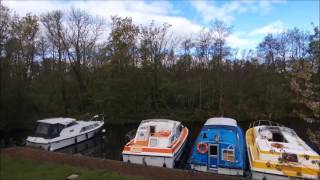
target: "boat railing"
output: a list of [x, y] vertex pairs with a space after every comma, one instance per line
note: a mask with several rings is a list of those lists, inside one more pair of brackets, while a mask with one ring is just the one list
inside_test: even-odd
[[282, 127], [285, 126], [280, 123], [275, 122], [268, 120], [256, 120], [258, 121], [254, 121], [253, 123], [250, 123], [249, 128], [255, 127], [258, 126], [266, 125], [267, 126], [278, 126]]
[[98, 115], [94, 115], [90, 120], [91, 121], [103, 121], [104, 123], [104, 114], [96, 114]]

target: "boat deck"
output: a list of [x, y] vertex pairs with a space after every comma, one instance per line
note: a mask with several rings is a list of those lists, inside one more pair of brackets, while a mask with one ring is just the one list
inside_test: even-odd
[[274, 176], [273, 178], [280, 178], [276, 176], [287, 177], [293, 177], [317, 179], [316, 177], [319, 177], [320, 173], [318, 162], [320, 165], [320, 156], [302, 141], [293, 130], [285, 127], [257, 126], [247, 130], [246, 135], [249, 163], [250, 161], [250, 167], [254, 177], [259, 178], [267, 175]]
[[[254, 128], [255, 130], [256, 138], [255, 142], [261, 151], [271, 151], [280, 153], [285, 152], [290, 153], [307, 155], [312, 156], [317, 156], [318, 154], [313, 150], [299, 137], [297, 135], [292, 129], [284, 127], [277, 127], [279, 131], [275, 133], [280, 133], [283, 137], [283, 139], [280, 138], [280, 142], [278, 138], [277, 142], [272, 140], [272, 133], [273, 129], [269, 130], [266, 126], [258, 126]], [[275, 144], [280, 144], [281, 148], [276, 148], [272, 146]]]

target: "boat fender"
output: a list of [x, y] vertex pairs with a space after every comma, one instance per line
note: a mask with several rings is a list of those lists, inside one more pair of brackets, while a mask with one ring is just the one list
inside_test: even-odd
[[75, 141], [76, 144], [77, 142], [77, 138], [76, 136], [74, 141]]
[[87, 132], [86, 135], [86, 139], [90, 138], [89, 137]]
[[201, 142], [197, 144], [197, 151], [202, 154], [206, 153], [208, 150], [208, 144], [203, 142]]
[[166, 168], [166, 164], [164, 163], [163, 162], [163, 167]]
[[147, 166], [147, 164], [145, 160], [145, 157], [143, 157], [142, 162], [143, 160], [143, 165], [146, 166]]
[[48, 146], [48, 149], [46, 150], [51, 151], [51, 146]]

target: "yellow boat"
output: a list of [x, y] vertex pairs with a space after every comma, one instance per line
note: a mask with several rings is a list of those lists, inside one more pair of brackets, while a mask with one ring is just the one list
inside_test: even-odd
[[268, 180], [269, 179], [290, 179], [294, 178], [313, 179], [319, 179], [320, 173], [320, 156], [305, 143], [295, 132], [295, 131], [280, 124], [270, 121], [260, 120], [252, 123], [246, 133], [246, 138], [247, 150], [252, 179]]

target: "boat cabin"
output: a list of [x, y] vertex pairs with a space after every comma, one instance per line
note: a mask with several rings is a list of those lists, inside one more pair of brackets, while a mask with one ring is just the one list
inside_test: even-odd
[[34, 134], [33, 137], [42, 137], [46, 139], [50, 139], [58, 137], [63, 129], [67, 127], [71, 127], [72, 126], [77, 125], [77, 123], [75, 119], [69, 118], [52, 118], [48, 119], [45, 119], [37, 121], [38, 123]]
[[192, 150], [188, 163], [191, 169], [207, 172], [216, 172], [220, 174], [243, 175], [243, 171], [245, 167], [245, 145], [243, 133], [241, 129], [237, 126], [237, 122], [233, 119], [229, 118], [212, 118], [207, 120], [197, 138]]
[[165, 148], [170, 147], [175, 140], [180, 136], [181, 131], [183, 127], [180, 122], [176, 121], [161, 119], [153, 119], [151, 120], [143, 120], [140, 125], [137, 131], [134, 141], [134, 145], [139, 146], [160, 147]]

